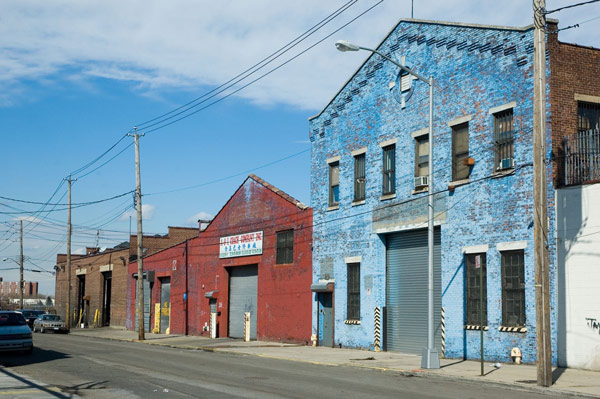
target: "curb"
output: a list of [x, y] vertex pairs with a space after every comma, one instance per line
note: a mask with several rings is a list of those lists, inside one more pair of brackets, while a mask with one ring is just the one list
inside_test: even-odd
[[[93, 336], [96, 338], [125, 342], [134, 342], [157, 346], [188, 350], [196, 350], [214, 353], [219, 353], [242, 356], [252, 356], [271, 359], [333, 367], [351, 367], [367, 369], [384, 372], [392, 372], [405, 377], [416, 377], [447, 380], [448, 381], [459, 381], [475, 383], [482, 385], [491, 385], [513, 391], [522, 392], [532, 392], [550, 396], [560, 397], [589, 398], [596, 399], [600, 397], [596, 395], [565, 390], [558, 389], [550, 387], [541, 387], [514, 382], [507, 382], [488, 380], [483, 380], [478, 377], [450, 376], [418, 369], [410, 371], [393, 368], [360, 364], [346, 363], [333, 363], [313, 361], [285, 357], [242, 352], [235, 351], [228, 348], [222, 348], [207, 346], [200, 346], [169, 344], [147, 340], [142, 341], [135, 339]], [[85, 336], [83, 335], [74, 334], [80, 336]]]

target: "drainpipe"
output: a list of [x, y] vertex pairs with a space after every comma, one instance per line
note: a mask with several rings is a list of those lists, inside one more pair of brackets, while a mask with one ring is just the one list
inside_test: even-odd
[[184, 295], [185, 303], [185, 334], [187, 337], [188, 333], [188, 300], [189, 302], [188, 293], [188, 240], [186, 240], [185, 243], [185, 291]]

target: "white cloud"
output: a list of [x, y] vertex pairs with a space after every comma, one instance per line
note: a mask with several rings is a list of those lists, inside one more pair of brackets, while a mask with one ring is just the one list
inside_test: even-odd
[[[142, 204], [142, 220], [152, 220], [154, 213], [156, 210], [156, 206], [149, 204]], [[129, 221], [130, 216], [134, 221], [137, 220], [137, 211], [134, 209], [128, 211], [121, 215], [118, 221]]]
[[[14, 82], [70, 79], [75, 81], [95, 77], [129, 81], [142, 93], [165, 89], [181, 89], [200, 94], [203, 87], [220, 84], [275, 51], [344, 4], [345, 0], [330, 2], [311, 0], [296, 3], [270, 0], [216, 2], [212, 1], [178, 0], [163, 2], [101, 0], [81, 2], [75, 0], [31, 1], [3, 1], [0, 20], [0, 89], [7, 92], [0, 97], [0, 105], [9, 105], [15, 101], [12, 96], [24, 96], [23, 85]], [[348, 39], [366, 46], [376, 46], [401, 17], [410, 17], [410, 0], [383, 2], [358, 20], [270, 76], [236, 95], [260, 105], [284, 104], [307, 109], [317, 109], [325, 104], [368, 54], [362, 52], [354, 55], [337, 53], [332, 44], [338, 39]], [[491, 1], [461, 0], [436, 1], [424, 0], [415, 4], [415, 18], [520, 26], [529, 25], [532, 20], [531, 2], [515, 0], [503, 2], [502, 7]], [[322, 38], [374, 4], [377, 0], [361, 0], [316, 35], [276, 61], [276, 65]], [[597, 46], [593, 38], [597, 38], [600, 24], [587, 23], [578, 28], [561, 32], [561, 40]], [[561, 26], [582, 22], [582, 15], [592, 15], [600, 6], [590, 5], [552, 15], [565, 19]], [[561, 6], [558, 0], [553, 0], [546, 8]]]
[[86, 247], [82, 247], [78, 248], [71, 252], [74, 254], [81, 255], [85, 255], [86, 253]]
[[[196, 214], [187, 219], [186, 224], [187, 226], [196, 227], [198, 226], [198, 220], [212, 220], [214, 216], [206, 212], [200, 212]], [[203, 227], [205, 227], [205, 224], [203, 224]]]

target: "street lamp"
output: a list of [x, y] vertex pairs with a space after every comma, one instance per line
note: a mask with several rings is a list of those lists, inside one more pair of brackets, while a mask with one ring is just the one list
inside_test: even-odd
[[433, 264], [434, 228], [433, 165], [433, 76], [427, 78], [415, 72], [380, 52], [374, 49], [363, 47], [344, 40], [340, 40], [335, 43], [336, 48], [341, 52], [365, 50], [376, 54], [395, 65], [403, 71], [415, 77], [425, 83], [429, 86], [429, 153], [428, 160], [429, 164], [428, 185], [428, 289], [428, 316], [427, 347], [423, 349], [421, 367], [427, 369], [436, 369], [440, 367], [439, 362], [439, 356], [437, 350], [434, 346], [434, 326], [433, 295], [434, 291]]

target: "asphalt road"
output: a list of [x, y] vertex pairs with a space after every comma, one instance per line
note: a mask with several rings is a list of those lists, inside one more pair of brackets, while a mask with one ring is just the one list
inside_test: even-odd
[[11, 371], [60, 388], [64, 394], [56, 394], [56, 398], [66, 398], [73, 393], [85, 398], [173, 398], [259, 398], [263, 399], [278, 398], [412, 398], [468, 398], [505, 399], [507, 395], [522, 398], [542, 398], [541, 394], [509, 390], [496, 386], [431, 378], [405, 377], [396, 373], [351, 367], [337, 367], [248, 356], [169, 348], [137, 343], [113, 341], [69, 335], [34, 334], [36, 348], [32, 356], [2, 354], [0, 362]]

